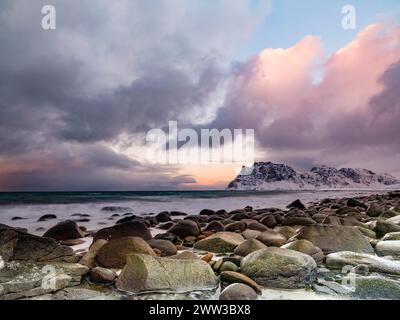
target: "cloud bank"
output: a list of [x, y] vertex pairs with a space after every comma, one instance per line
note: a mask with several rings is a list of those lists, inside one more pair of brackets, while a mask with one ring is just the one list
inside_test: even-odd
[[[179, 0], [157, 0], [156, 4], [145, 1], [105, 1], [63, 1], [3, 1], [0, 5], [0, 131], [0, 190], [89, 190], [166, 189], [192, 187], [197, 183], [189, 173], [176, 166], [153, 166], [140, 160], [145, 134], [149, 129], [166, 127], [169, 120], [177, 120], [182, 126], [195, 127], [242, 129], [256, 129], [259, 159], [285, 162], [299, 168], [306, 168], [318, 163], [339, 166], [364, 166], [377, 171], [400, 173], [400, 125], [400, 27], [374, 23], [361, 31], [355, 40], [330, 56], [325, 56], [322, 40], [309, 34], [289, 48], [268, 48], [247, 61], [235, 61], [235, 53], [246, 39], [268, 16], [269, 1], [240, 0], [236, 1], [219, 0], [212, 4]], [[40, 29], [40, 7], [45, 4], [54, 4], [57, 10], [57, 31], [46, 32]], [[124, 146], [137, 152], [124, 152]]]

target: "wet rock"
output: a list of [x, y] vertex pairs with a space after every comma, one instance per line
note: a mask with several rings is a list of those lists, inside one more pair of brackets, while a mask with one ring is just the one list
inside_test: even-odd
[[306, 206], [299, 200], [295, 200], [295, 201], [288, 205], [287, 208], [290, 208], [288, 209], [294, 208], [302, 210], [306, 209]]
[[267, 248], [267, 246], [265, 244], [258, 240], [254, 239], [250, 239], [245, 241], [235, 248], [234, 252], [236, 255], [243, 256], [243, 257], [246, 256], [251, 253], [258, 250]]
[[230, 219], [235, 221], [239, 221], [244, 219], [248, 219], [250, 218], [248, 213], [245, 211], [240, 211], [242, 212], [237, 212], [231, 215]]
[[158, 214], [157, 214], [155, 218], [156, 218], [159, 223], [165, 222], [172, 221], [172, 220], [168, 212], [162, 212]]
[[221, 266], [219, 270], [220, 270], [220, 272], [228, 271], [232, 271], [237, 272], [239, 269], [239, 267], [235, 264], [232, 262], [228, 261], [224, 261]]
[[90, 289], [83, 287], [69, 287], [56, 292], [51, 294], [41, 295], [37, 297], [31, 300], [48, 300], [55, 301], [53, 300], [65, 301], [100, 300], [120, 300], [125, 298], [115, 290], [107, 290], [103, 285], [101, 289], [102, 290]]
[[88, 218], [81, 218], [79, 219], [72, 220], [75, 222], [80, 223], [86, 223], [92, 221]]
[[286, 237], [279, 233], [279, 232], [273, 230], [270, 230], [263, 232], [257, 237], [257, 241], [258, 240], [267, 246], [272, 246], [279, 247], [285, 244], [287, 241]]
[[168, 221], [170, 222], [160, 223], [157, 227], [157, 228], [163, 230], [167, 230], [173, 226], [174, 224], [174, 222], [172, 221]]
[[83, 265], [87, 266], [91, 269], [95, 267], [95, 259], [98, 252], [107, 242], [107, 240], [102, 239], [98, 239], [100, 240], [95, 241], [90, 247], [88, 252], [80, 259], [79, 263]]
[[113, 239], [117, 239], [127, 237], [139, 237], [145, 240], [151, 240], [152, 236], [148, 228], [143, 222], [139, 221], [133, 221], [129, 222], [120, 224], [110, 227], [102, 229], [97, 232], [93, 235], [93, 242], [94, 242], [100, 239], [106, 239], [104, 240]]
[[[212, 265], [213, 270], [218, 273], [224, 261], [221, 258], [220, 260], [216, 260], [215, 263], [209, 265]], [[213, 262], [215, 261], [210, 261]]]
[[289, 239], [293, 237], [293, 236], [297, 234], [297, 232], [294, 228], [287, 226], [283, 226], [279, 227], [275, 227], [273, 230], [284, 236], [285, 238]]
[[371, 229], [357, 226], [356, 227], [363, 235], [372, 239], [376, 239], [377, 236], [375, 232], [372, 230]]
[[81, 239], [75, 239], [71, 240], [64, 240], [60, 242], [61, 245], [68, 246], [72, 246], [70, 247], [80, 245], [85, 243], [85, 241]]
[[367, 266], [370, 272], [373, 271], [392, 274], [400, 275], [400, 261], [393, 261], [373, 255], [351, 252], [338, 252], [330, 254], [326, 257], [326, 265], [330, 268], [337, 269], [341, 269], [346, 266], [354, 266], [363, 265]]
[[312, 219], [308, 217], [288, 216], [290, 217], [286, 217], [283, 219], [281, 224], [284, 226], [300, 226], [313, 225], [317, 223]]
[[375, 248], [376, 251], [379, 255], [384, 256], [400, 256], [400, 240], [394, 240], [392, 241], [382, 241], [378, 242]]
[[184, 251], [176, 255], [169, 257], [170, 259], [183, 260], [190, 260], [194, 259], [197, 260], [200, 258], [193, 253], [194, 252], [188, 251]]
[[215, 214], [215, 211], [213, 210], [208, 209], [204, 209], [200, 211], [199, 215], [204, 216], [211, 216]]
[[156, 239], [165, 240], [174, 243], [177, 241], [177, 236], [171, 233], [167, 233], [169, 232], [165, 233], [162, 233], [158, 234], [153, 238]]
[[384, 208], [383, 208], [377, 203], [371, 203], [368, 208], [366, 212], [367, 215], [371, 217], [378, 217], [384, 212]]
[[[0, 271], [0, 288], [2, 289], [0, 293], [0, 300], [14, 300], [24, 298], [29, 298], [48, 293], [57, 291], [70, 286], [75, 286], [81, 284], [81, 277], [89, 271], [87, 267], [78, 264], [64, 263], [49, 263], [43, 264], [27, 262], [12, 262], [6, 264]], [[50, 273], [54, 275], [49, 277]]]
[[387, 219], [386, 222], [391, 223], [396, 225], [400, 225], [400, 215], [398, 215], [398, 216]]
[[250, 287], [244, 284], [240, 283], [235, 283], [230, 285], [222, 291], [219, 297], [219, 300], [232, 301], [256, 300], [258, 296], [256, 292]]
[[283, 246], [282, 247], [282, 248], [297, 251], [309, 255], [314, 259], [317, 264], [321, 264], [324, 260], [325, 256], [321, 249], [315, 246], [314, 244], [307, 240], [299, 240], [292, 242]]
[[201, 260], [202, 260], [208, 263], [209, 262], [211, 261], [214, 256], [212, 253], [209, 253], [207, 254], [202, 257], [201, 256]]
[[146, 242], [154, 249], [155, 248], [159, 250], [160, 250], [162, 256], [171, 256], [177, 254], [177, 249], [175, 245], [170, 241], [159, 239], [152, 239]]
[[57, 219], [57, 216], [53, 214], [48, 214], [41, 216], [38, 220], [38, 222], [41, 222], [51, 220]]
[[78, 225], [75, 221], [68, 220], [60, 222], [59, 223], [48, 230], [42, 237], [46, 237], [54, 239], [58, 241], [75, 239], [79, 239], [85, 237], [85, 236], [84, 232], [80, 229]]
[[114, 206], [106, 206], [101, 209], [101, 211], [116, 212], [131, 212], [132, 210], [132, 209], [128, 207]]
[[75, 213], [70, 216], [72, 217], [76, 217], [87, 218], [92, 216], [88, 214], [77, 213]]
[[96, 283], [111, 283], [116, 279], [118, 275], [115, 271], [99, 267], [96, 267], [91, 270], [89, 274], [92, 281]]
[[342, 223], [339, 217], [330, 215], [332, 216], [327, 216], [322, 222], [322, 224], [338, 226], [341, 226], [342, 224]]
[[209, 231], [220, 232], [225, 230], [225, 228], [223, 224], [217, 221], [212, 221], [202, 230], [205, 231]]
[[195, 221], [189, 220], [180, 220], [168, 230], [168, 232], [174, 234], [182, 239], [183, 239], [188, 236], [193, 236], [197, 237], [200, 233], [200, 229], [198, 225]]
[[243, 222], [233, 222], [235, 223], [231, 223], [225, 226], [225, 231], [234, 232], [238, 231], [241, 232], [245, 230], [246, 228], [246, 224]]
[[242, 231], [242, 236], [246, 239], [256, 239], [261, 233], [261, 232], [256, 230], [252, 230], [246, 229], [243, 233]]
[[400, 232], [393, 232], [391, 233], [387, 233], [382, 239], [382, 241], [389, 241], [400, 240]]
[[370, 277], [356, 277], [355, 282], [355, 289], [354, 296], [361, 299], [372, 300], [400, 300], [400, 283], [394, 280], [376, 276], [372, 276]]
[[4, 225], [0, 225], [0, 254], [5, 261], [11, 260], [28, 261], [40, 262], [45, 261], [64, 261], [77, 262], [78, 257], [74, 255], [73, 250], [69, 247], [59, 245], [54, 239], [40, 237], [23, 232], [18, 228], [14, 228]]
[[255, 221], [256, 222], [252, 222], [247, 225], [247, 228], [251, 230], [254, 230], [262, 232], [269, 230], [269, 228], [264, 225], [260, 223]]
[[129, 237], [125, 238], [122, 238], [111, 240], [108, 243], [101, 247], [97, 254], [95, 259], [98, 265], [107, 268], [123, 268], [125, 265], [127, 260], [127, 256], [131, 254], [140, 253], [148, 255], [155, 255], [153, 250], [142, 238], [136, 237]]
[[375, 221], [374, 220], [373, 226], [372, 224], [373, 229], [376, 233], [378, 237], [383, 237], [385, 234], [395, 232], [400, 232], [400, 226], [394, 224], [387, 221], [379, 220]]
[[27, 219], [22, 217], [16, 216], [14, 217], [10, 220], [15, 221], [23, 220]]
[[196, 242], [195, 249], [207, 251], [217, 253], [223, 253], [234, 252], [235, 248], [245, 241], [243, 237], [239, 234], [231, 232], [219, 232], [203, 240]]
[[198, 290], [208, 290], [216, 288], [219, 282], [212, 269], [207, 263], [198, 259], [183, 260], [155, 257], [148, 255], [135, 254], [128, 256], [126, 265], [117, 280], [116, 285], [119, 290], [132, 293], [157, 292], [171, 292], [180, 293]]
[[177, 216], [187, 216], [188, 214], [183, 212], [177, 211], [171, 211], [170, 214], [170, 216], [176, 217]]
[[332, 253], [333, 252], [348, 251], [373, 254], [374, 251], [369, 242], [356, 227], [335, 226], [325, 225], [304, 226], [297, 237], [299, 239], [308, 240], [318, 247], [326, 254]]
[[221, 281], [225, 282], [226, 283], [242, 283], [246, 285], [251, 287], [256, 293], [260, 294], [262, 290], [261, 286], [258, 285], [255, 281], [243, 274], [237, 272], [229, 271], [222, 271], [220, 275]]
[[[122, 218], [118, 220], [117, 220], [116, 224], [121, 224], [134, 221], [139, 221], [137, 216], [133, 215], [129, 215], [131, 216], [127, 216]], [[112, 218], [108, 219], [111, 220], [115, 220]], [[143, 220], [142, 221], [143, 223]], [[147, 227], [147, 224], [146, 225]]]
[[367, 209], [367, 205], [364, 203], [356, 199], [352, 198], [351, 198], [347, 200], [347, 203], [346, 203], [348, 207], [359, 207]]
[[260, 220], [260, 223], [264, 225], [269, 228], [274, 228], [277, 224], [277, 222], [274, 216], [270, 214]]
[[309, 286], [316, 280], [317, 266], [313, 258], [308, 255], [292, 250], [271, 247], [263, 250], [256, 251], [246, 256], [241, 263], [241, 269], [242, 273], [254, 280], [258, 283], [268, 287], [279, 288], [288, 288], [292, 289], [297, 288], [303, 288]]
[[197, 238], [193, 236], [188, 236], [184, 238], [182, 242], [182, 245], [186, 247], [191, 247], [189, 248], [193, 247], [194, 243], [195, 243]]

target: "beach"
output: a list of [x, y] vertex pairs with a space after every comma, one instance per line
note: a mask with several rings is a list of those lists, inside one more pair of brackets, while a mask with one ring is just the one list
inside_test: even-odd
[[47, 194], [3, 194], [1, 200], [0, 243], [0, 298], [8, 300], [25, 299], [54, 300], [155, 300], [254, 300], [395, 299], [400, 296], [400, 192], [368, 191], [353, 191], [297, 192], [216, 192], [100, 193], [71, 193], [55, 194], [52, 199], [46, 200]]

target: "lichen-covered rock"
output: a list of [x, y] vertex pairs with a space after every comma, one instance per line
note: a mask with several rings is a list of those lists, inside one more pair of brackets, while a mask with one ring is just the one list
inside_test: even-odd
[[180, 293], [198, 290], [208, 290], [216, 288], [219, 282], [212, 269], [209, 264], [199, 259], [181, 260], [166, 258], [156, 257], [148, 255], [135, 254], [128, 256], [126, 265], [122, 271], [116, 282], [117, 288], [122, 291], [132, 293], [157, 292], [169, 292]]
[[309, 286], [315, 281], [316, 277], [317, 266], [314, 260], [311, 256], [292, 250], [273, 247], [256, 251], [246, 256], [241, 263], [241, 269], [242, 273], [254, 280], [258, 283], [268, 287], [283, 288], [303, 288]]
[[307, 240], [311, 242], [322, 250], [326, 254], [336, 252], [347, 251], [371, 254], [375, 253], [369, 242], [356, 227], [325, 225], [312, 225], [310, 226], [304, 226], [301, 230], [297, 238]]
[[367, 266], [369, 271], [373, 271], [392, 274], [400, 275], [400, 261], [394, 261], [383, 258], [373, 255], [351, 252], [338, 252], [330, 254], [326, 257], [326, 265], [330, 268], [336, 269], [340, 269], [346, 266], [354, 266], [363, 265]]
[[377, 276], [373, 276], [369, 277], [355, 277], [355, 291], [353, 295], [357, 298], [371, 300], [400, 300], [400, 283], [397, 281]]
[[0, 300], [12, 300], [24, 298], [29, 298], [57, 291], [67, 287], [80, 285], [81, 281], [81, 277], [89, 271], [87, 267], [79, 264], [58, 262], [59, 263], [45, 263], [19, 262], [8, 262], [0, 271]]

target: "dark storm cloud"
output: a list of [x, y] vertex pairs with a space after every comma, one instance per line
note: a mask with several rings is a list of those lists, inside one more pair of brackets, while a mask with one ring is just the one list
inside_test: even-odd
[[[189, 3], [185, 1], [126, 1], [90, 0], [6, 1], [0, 4], [0, 183], [2, 189], [24, 190], [91, 189], [177, 188], [196, 181], [189, 176], [182, 175], [173, 167], [150, 167], [117, 152], [107, 146], [119, 142], [121, 133], [140, 145], [147, 130], [167, 126], [170, 119], [190, 124], [194, 112], [198, 114], [225, 77], [221, 62], [253, 26], [261, 21], [268, 11], [261, 12], [259, 7], [249, 6], [250, 0], [238, 2], [227, 7], [224, 0], [215, 2], [212, 6]], [[57, 29], [53, 31], [41, 30], [41, 7], [50, 4], [57, 9]], [[269, 0], [260, 0], [262, 7]]]

